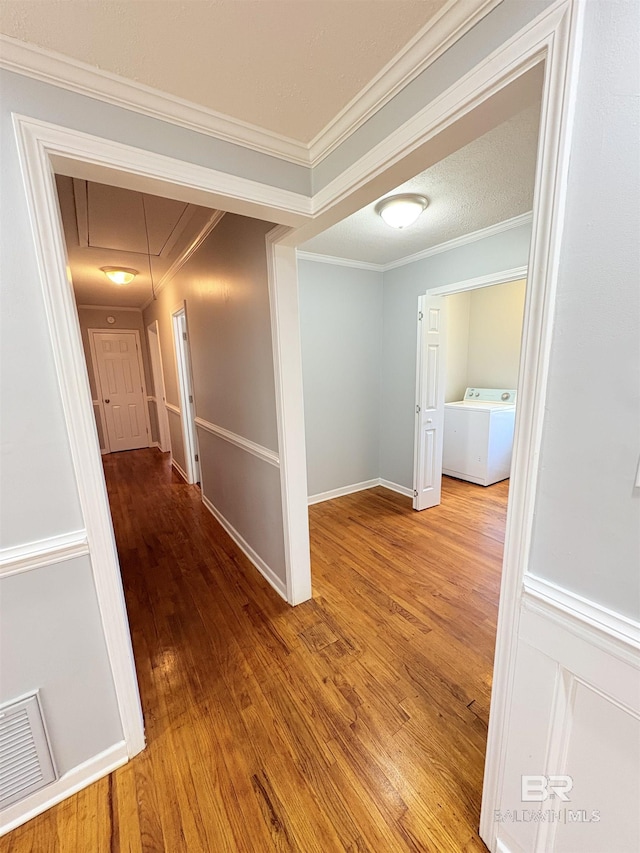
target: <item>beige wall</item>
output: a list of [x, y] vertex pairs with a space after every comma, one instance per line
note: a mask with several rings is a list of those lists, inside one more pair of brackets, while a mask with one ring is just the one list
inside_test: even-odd
[[446, 298], [446, 363], [445, 402], [453, 402], [462, 399], [467, 385], [469, 339], [470, 293], [466, 292], [452, 295]]
[[491, 388], [517, 388], [526, 281], [522, 280], [447, 296], [447, 370], [445, 392], [445, 403], [463, 399], [465, 387], [472, 386]]
[[517, 388], [526, 281], [523, 280], [471, 291], [470, 300], [467, 385], [491, 388]]
[[[141, 311], [113, 307], [105, 308], [88, 308], [78, 307], [78, 314], [84, 351], [92, 397], [95, 402], [99, 397], [92, 361], [88, 329], [101, 329], [110, 331], [127, 330], [135, 330], [139, 332], [146, 390], [148, 395], [153, 396], [153, 380], [148, 349], [148, 342]], [[104, 429], [100, 419], [100, 410], [98, 406], [94, 406], [101, 450], [105, 448], [104, 435]], [[158, 441], [157, 418], [154, 412], [150, 412], [151, 434], [151, 441]], [[115, 319], [115, 323], [110, 324], [106, 319], [110, 316]], [[151, 409], [152, 403], [147, 405]]]

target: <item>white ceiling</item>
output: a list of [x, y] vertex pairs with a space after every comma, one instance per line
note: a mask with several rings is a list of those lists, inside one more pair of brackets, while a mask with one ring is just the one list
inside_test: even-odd
[[0, 31], [14, 38], [48, 49], [249, 123], [305, 143], [309, 143], [408, 42], [429, 20], [455, 0], [167, 0], [156, 2], [112, 0], [12, 0], [0, 6]]
[[[78, 304], [141, 307], [152, 294], [149, 270], [149, 256], [154, 281], [156, 285], [180, 253], [189, 245], [213, 211], [177, 201], [57, 175], [56, 179], [70, 271]], [[139, 273], [130, 285], [118, 286], [109, 281], [101, 270], [102, 266], [119, 266], [136, 269]], [[145, 225], [145, 214], [148, 228], [150, 257], [147, 253], [147, 229]]]
[[532, 209], [540, 106], [539, 101], [447, 157], [385, 196], [407, 191], [425, 195], [429, 200], [429, 206], [415, 224], [402, 230], [389, 228], [374, 211], [376, 201], [299, 247], [304, 251], [378, 264], [387, 264], [450, 240], [528, 212]]

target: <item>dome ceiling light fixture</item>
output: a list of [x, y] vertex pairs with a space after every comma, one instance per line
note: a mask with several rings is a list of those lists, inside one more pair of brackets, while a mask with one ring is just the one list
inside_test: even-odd
[[122, 267], [112, 267], [101, 267], [101, 269], [110, 281], [117, 285], [126, 285], [132, 282], [134, 278], [138, 275], [138, 270]]
[[389, 196], [376, 203], [375, 210], [388, 226], [400, 229], [407, 227], [415, 222], [427, 207], [429, 202], [425, 196], [416, 194], [400, 194], [393, 196]]

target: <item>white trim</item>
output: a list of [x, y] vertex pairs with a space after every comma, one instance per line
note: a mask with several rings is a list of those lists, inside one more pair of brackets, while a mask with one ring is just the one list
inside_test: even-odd
[[1, 812], [0, 836], [5, 835], [23, 824], [127, 763], [129, 759], [126, 743], [122, 741], [112, 746], [69, 771], [55, 781], [21, 801], [9, 807]]
[[280, 464], [279, 457], [277, 453], [229, 430], [211, 423], [200, 417], [195, 417], [195, 422], [196, 426], [252, 454], [258, 458], [278, 468]]
[[180, 407], [166, 401], [165, 401], [164, 405], [167, 410], [173, 414], [178, 415], [176, 416], [181, 416], [181, 411]]
[[444, 296], [452, 294], [465, 292], [520, 280], [526, 279], [528, 272], [527, 265], [500, 271], [483, 276], [452, 283], [427, 290], [425, 295], [430, 296]]
[[405, 487], [401, 485], [381, 478], [379, 481], [379, 485], [385, 488], [398, 493], [413, 500], [414, 494], [414, 490], [408, 487]]
[[307, 498], [307, 484], [302, 365], [296, 250], [281, 243], [291, 233], [286, 227], [278, 227], [268, 232], [265, 239], [276, 403], [286, 579], [286, 600], [294, 606], [312, 597]]
[[[143, 717], [116, 547], [78, 318], [72, 286], [66, 275], [67, 260], [51, 158], [55, 144], [47, 134], [52, 129], [40, 123], [24, 122], [14, 115], [14, 126], [48, 325], [82, 514], [85, 525], [97, 598], [125, 742], [130, 757], [141, 751], [145, 745]], [[52, 135], [61, 143], [69, 145], [76, 134], [56, 131]]]
[[195, 393], [192, 376], [190, 342], [190, 336], [188, 332], [187, 303], [184, 299], [171, 314], [171, 328], [173, 336], [175, 368], [181, 405], [181, 420], [184, 456], [186, 465], [186, 479], [189, 484], [194, 484], [200, 482], [199, 450], [194, 419], [196, 410]]
[[375, 487], [380, 485], [380, 480], [377, 478], [361, 482], [327, 491], [321, 493], [317, 493], [308, 497], [308, 504], [311, 505], [330, 500]]
[[189, 101], [35, 45], [23, 42], [5, 35], [0, 35], [0, 67], [64, 89], [201, 133], [297, 164], [309, 166], [308, 146], [296, 140], [226, 115]]
[[24, 572], [29, 571], [89, 554], [89, 548], [85, 529], [72, 532], [21, 545], [0, 549], [0, 577], [5, 577]]
[[551, 6], [503, 46], [485, 67], [485, 73], [491, 69], [493, 79], [502, 84], [521, 68], [530, 66], [534, 57], [545, 56], [545, 73], [535, 183], [533, 221], [520, 369], [519, 407], [516, 423], [503, 567], [480, 825], [480, 836], [490, 850], [495, 850], [497, 826], [493, 818], [500, 799], [505, 769], [516, 665], [523, 582], [528, 566], [536, 501], [540, 451], [545, 414], [555, 298], [563, 230], [576, 88], [578, 74], [584, 4], [575, 0], [561, 0]]
[[308, 505], [312, 505], [361, 491], [380, 486], [384, 488], [410, 498], [413, 498], [414, 494], [412, 489], [400, 485], [381, 478], [375, 478], [370, 480], [338, 488], [324, 492], [315, 494], [308, 497]]
[[42, 152], [46, 151], [55, 170], [71, 176], [110, 184], [137, 191], [164, 195], [194, 204], [274, 221], [281, 220], [289, 224], [300, 224], [312, 216], [312, 201], [309, 196], [164, 155], [15, 113], [13, 117], [14, 125], [21, 138], [31, 141]]
[[498, 4], [501, 0], [450, 0], [447, 4], [394, 56], [310, 142], [304, 142], [232, 117], [198, 104], [74, 59], [59, 53], [0, 34], [0, 67], [47, 83], [204, 134], [299, 165], [313, 167], [332, 152]]
[[378, 272], [383, 272], [385, 268], [384, 265], [323, 254], [316, 254], [311, 252], [296, 250], [297, 259], [301, 260], [340, 266], [351, 268], [355, 268]]
[[173, 456], [172, 455], [171, 463], [179, 475], [184, 479], [185, 483], [190, 484], [186, 473]]
[[142, 309], [138, 307], [126, 307], [115, 305], [111, 305], [107, 306], [103, 305], [78, 304], [76, 308], [84, 310], [97, 310], [112, 311], [131, 312], [142, 313]]
[[171, 441], [167, 410], [166, 409], [166, 390], [160, 337], [159, 322], [157, 318], [147, 325], [146, 330], [149, 359], [155, 392], [154, 397], [156, 405], [156, 416], [158, 428], [158, 445], [163, 453], [171, 450]]
[[309, 145], [310, 165], [315, 166], [344, 142], [379, 110], [436, 60], [482, 18], [498, 5], [501, 0], [450, 0], [384, 67], [312, 140]]
[[389, 262], [383, 265], [383, 271], [391, 270], [445, 252], [453, 250], [480, 240], [494, 236], [524, 225], [531, 224], [534, 216], [530, 211], [526, 213], [460, 236], [395, 261]]
[[385, 272], [432, 256], [440, 253], [450, 251], [471, 243], [493, 236], [532, 222], [532, 211], [458, 237], [397, 260], [382, 264], [368, 262], [297, 250], [297, 259], [342, 266], [358, 268], [379, 272]]
[[218, 522], [234, 542], [280, 596], [286, 601], [287, 597], [286, 585], [266, 563], [260, 556], [246, 541], [227, 519], [220, 513], [207, 497], [203, 493], [202, 502], [206, 508]]
[[192, 256], [216, 227], [225, 215], [225, 211], [216, 210], [210, 216], [190, 243], [180, 254], [163, 275], [154, 287], [154, 295], [148, 298], [142, 306], [142, 311], [154, 302], [159, 294], [167, 284], [186, 263]]
[[549, 617], [562, 622], [563, 626], [584, 638], [586, 630], [589, 635], [588, 639], [593, 644], [596, 638], [600, 644], [604, 641], [610, 654], [612, 640], [625, 661], [629, 662], [629, 652], [637, 668], [640, 668], [640, 623], [539, 576], [527, 573], [524, 577], [524, 605], [529, 609], [542, 612]]

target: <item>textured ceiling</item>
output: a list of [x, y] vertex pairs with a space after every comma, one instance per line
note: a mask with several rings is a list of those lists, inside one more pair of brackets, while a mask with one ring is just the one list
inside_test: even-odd
[[182, 0], [10, 0], [0, 5], [0, 31], [10, 36], [65, 55], [274, 132], [307, 143], [370, 81], [444, 5], [446, 0]]
[[[108, 305], [139, 308], [152, 294], [146, 243], [145, 213], [147, 220], [153, 277], [155, 285], [184, 248], [189, 245], [212, 211], [197, 206], [101, 184], [76, 180], [58, 175], [56, 181], [71, 275], [78, 304]], [[119, 266], [136, 269], [139, 273], [131, 284], [119, 287], [110, 282], [101, 270], [102, 266]]]
[[412, 226], [401, 230], [389, 228], [374, 211], [375, 203], [366, 207], [299, 247], [305, 251], [379, 264], [390, 263], [447, 241], [527, 212], [532, 209], [540, 107], [539, 103], [527, 108], [386, 195], [412, 191], [427, 196], [429, 207]]

